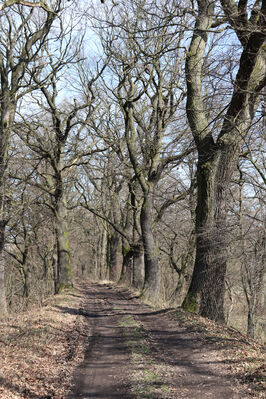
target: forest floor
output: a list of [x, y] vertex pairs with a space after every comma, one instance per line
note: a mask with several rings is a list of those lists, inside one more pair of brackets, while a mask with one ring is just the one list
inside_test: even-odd
[[131, 292], [122, 287], [111, 284], [84, 283], [75, 289], [51, 298], [42, 307], [10, 317], [4, 322], [0, 322], [0, 399], [83, 399], [87, 398], [116, 399], [180, 399], [184, 398], [197, 399], [209, 398], [218, 399], [247, 399], [264, 397], [265, 355], [262, 346], [231, 328], [221, 326], [211, 321], [186, 312], [181, 309], [157, 309], [144, 304]]

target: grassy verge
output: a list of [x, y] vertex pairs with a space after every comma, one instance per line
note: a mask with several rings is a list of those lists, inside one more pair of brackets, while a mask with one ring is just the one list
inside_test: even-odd
[[47, 300], [45, 306], [11, 317], [0, 323], [0, 399], [20, 399], [24, 398], [41, 399], [63, 399], [71, 383], [73, 368], [80, 362], [83, 353], [82, 342], [82, 317], [79, 313], [80, 303], [83, 297], [79, 292], [71, 290]]

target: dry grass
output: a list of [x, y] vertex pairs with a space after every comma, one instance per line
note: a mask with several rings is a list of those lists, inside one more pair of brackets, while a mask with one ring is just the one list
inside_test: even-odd
[[[84, 350], [84, 341], [90, 331], [86, 331], [81, 308], [85, 298], [82, 290], [78, 291], [73, 290], [63, 294], [49, 298], [44, 306], [15, 316], [11, 316], [4, 322], [0, 322], [0, 399], [65, 399], [71, 384], [73, 369], [82, 361]], [[181, 309], [165, 311], [169, 317], [182, 326], [187, 328], [215, 349], [219, 358], [227, 364], [228, 373], [244, 383], [252, 398], [263, 398], [265, 385], [265, 354], [262, 346], [233, 329], [221, 326], [207, 319], [185, 312]], [[164, 390], [169, 370], [165, 369], [158, 369], [156, 365], [149, 357], [149, 346], [138, 325], [128, 325], [129, 321], [122, 318], [119, 323], [124, 322], [124, 329], [128, 342], [132, 333], [136, 342], [134, 345], [129, 342], [137, 371], [135, 385], [141, 396], [148, 385], [156, 385], [156, 394], [160, 393], [161, 397], [174, 398], [176, 393]]]
[[80, 304], [82, 300], [82, 294], [70, 290], [69, 292], [50, 298], [42, 308], [37, 308], [19, 315], [10, 317], [4, 322], [0, 322], [0, 399], [20, 399], [24, 398], [31, 399], [64, 399], [71, 383], [73, 368], [79, 363], [83, 355], [82, 340], [82, 317], [79, 313]]
[[261, 344], [232, 328], [221, 325], [192, 313], [185, 312], [182, 308], [167, 311], [169, 317], [177, 321], [180, 326], [186, 327], [197, 335], [199, 339], [203, 340], [216, 350], [217, 355], [227, 366], [227, 374], [235, 377], [235, 379], [246, 385], [246, 388], [249, 392], [252, 398], [265, 398], [265, 380], [266, 362], [265, 349]]

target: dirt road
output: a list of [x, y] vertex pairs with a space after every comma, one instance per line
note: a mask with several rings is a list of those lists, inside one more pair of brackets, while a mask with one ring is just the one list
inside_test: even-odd
[[208, 345], [200, 340], [191, 332], [179, 326], [175, 321], [170, 319], [165, 315], [163, 310], [157, 311], [141, 303], [124, 289], [109, 285], [102, 285], [95, 283], [84, 285], [82, 289], [86, 292], [86, 300], [80, 312], [85, 316], [86, 330], [86, 351], [84, 361], [75, 372], [72, 391], [67, 399], [90, 398], [113, 399], [117, 398], [128, 399], [139, 398], [162, 399], [180, 398], [201, 399], [207, 398], [224, 399], [244, 399], [248, 397], [235, 382], [224, 375], [225, 367]]

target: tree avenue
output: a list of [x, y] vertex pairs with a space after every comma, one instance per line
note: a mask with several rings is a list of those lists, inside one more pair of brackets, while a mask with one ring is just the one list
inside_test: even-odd
[[137, 289], [143, 299], [155, 304], [166, 303], [239, 328], [254, 337], [262, 338], [263, 320], [258, 316], [263, 306], [263, 291], [265, 252], [265, 104], [263, 100], [266, 79], [265, 44], [266, 0], [250, 1], [221, 0], [218, 4], [207, 0], [140, 0], [79, 2], [57, 1], [5, 1], [0, 3], [0, 18], [2, 37], [0, 41], [1, 92], [0, 169], [0, 300], [1, 318], [11, 311], [16, 311], [72, 285], [75, 278], [109, 279]]

